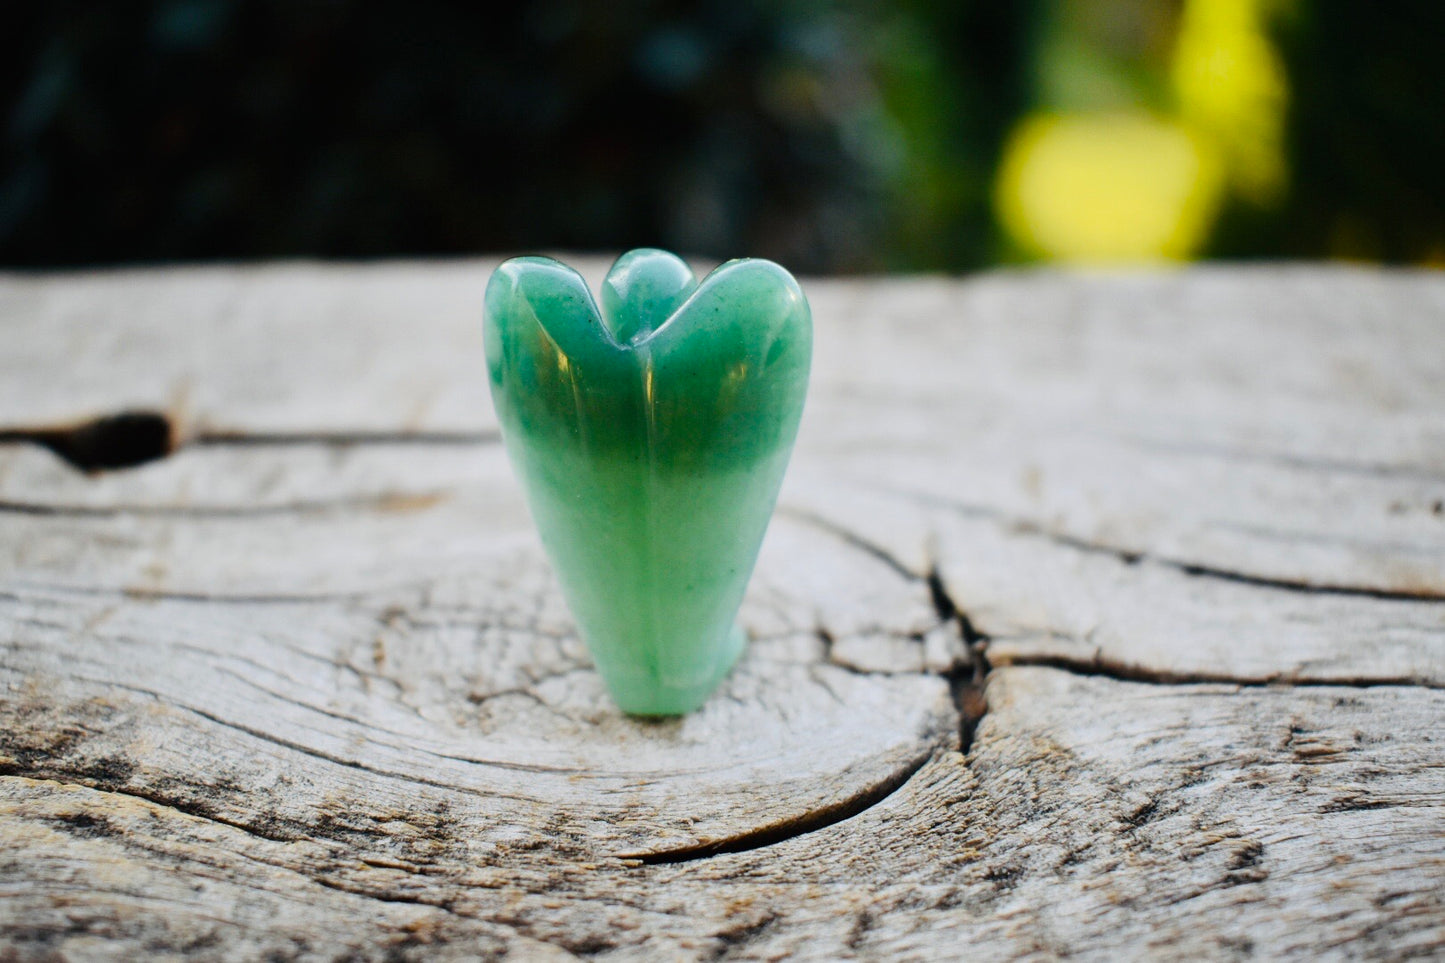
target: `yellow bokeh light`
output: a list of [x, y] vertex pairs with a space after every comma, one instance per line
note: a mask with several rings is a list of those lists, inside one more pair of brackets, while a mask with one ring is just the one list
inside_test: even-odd
[[1184, 125], [1141, 113], [1034, 115], [1018, 125], [1006, 148], [996, 184], [996, 204], [1001, 222], [1015, 241], [1033, 254], [1070, 261], [1095, 262], [1142, 261], [1185, 258], [1196, 252], [1206, 239], [1220, 203], [1223, 186], [1223, 168], [1212, 146]]
[[1287, 178], [1282, 134], [1287, 96], [1284, 69], [1265, 32], [1260, 0], [1191, 0], [1184, 6], [1172, 64], [1172, 79], [1181, 119], [1215, 142], [1225, 162], [1233, 188], [1241, 196], [1258, 205], [1268, 205], [1281, 196]]

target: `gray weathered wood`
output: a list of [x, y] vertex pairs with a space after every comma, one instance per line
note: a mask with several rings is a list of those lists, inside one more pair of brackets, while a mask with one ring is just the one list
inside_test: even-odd
[[[1341, 268], [1220, 268], [1138, 275], [994, 274], [977, 279], [808, 281], [818, 327], [815, 383], [793, 467], [741, 618], [755, 642], [719, 695], [686, 720], [638, 723], [613, 710], [574, 633], [501, 451], [481, 374], [478, 305], [490, 262], [361, 266], [287, 265], [0, 278], [0, 620], [0, 956], [124, 959], [178, 955], [202, 959], [745, 958], [1423, 958], [1445, 952], [1445, 277]], [[181, 445], [171, 456], [132, 469], [85, 475], [25, 437], [137, 408], [166, 415]]]

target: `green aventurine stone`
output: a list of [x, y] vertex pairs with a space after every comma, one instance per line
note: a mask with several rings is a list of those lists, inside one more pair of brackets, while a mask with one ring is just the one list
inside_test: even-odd
[[795, 279], [773, 262], [750, 259], [727, 262], [698, 283], [684, 261], [662, 250], [632, 250], [616, 262], [603, 285], [600, 311], [580, 274], [556, 261], [536, 256], [502, 263], [488, 285], [485, 302], [485, 341], [491, 387], [504, 439], [573, 616], [605, 682], [623, 711], [640, 715], [676, 715], [696, 709], [730, 670], [746, 640], [733, 623], [773, 509], [802, 413], [811, 357], [811, 318], [807, 303]]

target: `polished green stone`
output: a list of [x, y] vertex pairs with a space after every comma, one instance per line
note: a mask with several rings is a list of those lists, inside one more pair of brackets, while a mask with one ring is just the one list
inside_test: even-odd
[[787, 271], [767, 260], [747, 259], [726, 262], [699, 283], [681, 258], [645, 248], [620, 257], [603, 283], [600, 309], [579, 273], [552, 259], [531, 256], [507, 261], [494, 272], [485, 295], [485, 341], [491, 388], [506, 445], [566, 599], [605, 682], [623, 711], [641, 715], [675, 715], [697, 708], [730, 670], [746, 641], [734, 622], [781, 484], [804, 404], [811, 354], [811, 316], [804, 294]]

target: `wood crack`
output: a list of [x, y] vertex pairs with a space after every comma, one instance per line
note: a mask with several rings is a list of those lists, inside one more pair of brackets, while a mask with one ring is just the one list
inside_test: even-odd
[[[1372, 677], [1312, 678], [1295, 676], [1243, 677], [1226, 673], [1207, 673], [1155, 670], [1108, 659], [1096, 651], [1091, 659], [1072, 659], [1065, 656], [1010, 656], [1007, 662], [991, 662], [987, 653], [992, 639], [976, 627], [963, 608], [950, 596], [936, 560], [925, 576], [919, 576], [888, 551], [831, 520], [803, 510], [787, 510], [788, 516], [830, 533], [848, 545], [866, 553], [910, 581], [924, 581], [940, 622], [953, 624], [962, 639], [968, 656], [940, 674], [947, 680], [959, 718], [960, 749], [967, 757], [979, 725], [988, 711], [986, 692], [988, 677], [995, 667], [1048, 667], [1078, 675], [1106, 677], [1119, 681], [1161, 685], [1229, 685], [1242, 688], [1327, 687], [1358, 688], [1397, 686], [1441, 689], [1445, 686], [1409, 675]], [[1041, 537], [1076, 550], [1110, 555], [1132, 565], [1146, 560], [1176, 568], [1186, 574], [1309, 593], [1419, 601], [1441, 601], [1438, 596], [1404, 592], [1384, 592], [1356, 587], [1334, 588], [1302, 585], [1184, 563], [1088, 542], [1043, 529], [980, 506], [962, 506], [939, 500], [945, 507], [1008, 524], [1014, 530]], [[832, 665], [833, 636], [824, 628], [818, 628], [826, 662]], [[841, 666], [859, 674], [879, 674], [845, 665]]]
[[775, 514], [793, 519], [825, 532], [874, 558], [908, 581], [922, 581], [924, 577], [883, 548], [840, 525], [816, 513], [790, 506], [780, 506]]
[[994, 663], [995, 667], [1047, 667], [1069, 672], [1076, 675], [1107, 678], [1119, 681], [1164, 685], [1227, 685], [1243, 688], [1291, 688], [1324, 687], [1359, 688], [1390, 687], [1414, 687], [1439, 690], [1445, 688], [1443, 684], [1408, 676], [1317, 678], [1286, 676], [1244, 677], [1221, 673], [1184, 672], [1152, 669], [1108, 659], [1098, 655], [1091, 659], [1076, 659], [1065, 656], [1035, 656], [1021, 655], [1008, 657], [1007, 661]]
[[287, 843], [298, 841], [303, 836], [293, 833], [280, 833], [218, 815], [208, 805], [192, 803], [155, 793], [101, 782], [82, 773], [68, 771], [63, 767], [36, 766], [32, 768], [24, 768], [18, 764], [6, 764], [0, 767], [0, 779], [20, 779], [51, 784], [61, 788], [78, 786], [100, 793], [134, 799], [188, 817], [242, 832], [249, 836], [270, 842]]
[[[946, 679], [959, 719], [960, 752], [967, 756], [977, 725], [988, 709], [982, 692], [989, 668], [984, 654], [988, 639], [950, 598], [935, 566], [925, 576], [915, 572], [878, 545], [814, 513], [793, 509], [780, 512], [829, 533], [854, 548], [868, 554], [910, 582], [925, 584], [941, 624], [952, 624], [963, 638], [969, 657], [941, 672], [922, 672]], [[847, 820], [877, 806], [904, 786], [930, 760], [946, 747], [935, 742], [891, 776], [844, 800], [815, 809], [800, 816], [728, 838], [647, 853], [622, 854], [618, 858], [648, 865], [688, 862], [773, 846]], [[860, 675], [894, 674], [870, 671], [832, 660], [833, 635], [822, 625], [816, 631], [823, 648], [823, 663]]]
[[[315, 712], [370, 732], [394, 737], [402, 741], [402, 745], [389, 744], [373, 738], [371, 742], [399, 750], [405, 748], [439, 759], [522, 772], [545, 774], [563, 774], [575, 777], [590, 776], [589, 770], [572, 767], [562, 767], [502, 761], [442, 752], [416, 745], [405, 747], [406, 740], [415, 739], [414, 735], [375, 724], [364, 719], [303, 701], [278, 690], [263, 686], [252, 679], [223, 667], [219, 671], [245, 685], [272, 698], [308, 712]], [[215, 717], [190, 707], [167, 703], [214, 721]], [[262, 735], [258, 736], [299, 751], [306, 751], [290, 743], [271, 737]], [[487, 696], [492, 697], [501, 694], [530, 694], [519, 688]], [[352, 764], [335, 757], [324, 757], [348, 766]], [[546, 705], [539, 698], [532, 696], [539, 704]], [[250, 734], [257, 735], [253, 730], [242, 729]]]
[[1199, 457], [1265, 464], [1314, 473], [1341, 474], [1370, 478], [1398, 479], [1436, 483], [1445, 481], [1445, 476], [1425, 465], [1399, 464], [1351, 461], [1347, 459], [1299, 455], [1290, 453], [1251, 449], [1235, 446], [1194, 442], [1185, 443], [1122, 435], [1121, 440], [1141, 450], [1191, 457]]
[[134, 504], [91, 505], [0, 500], [0, 513], [47, 517], [108, 518], [127, 516], [194, 518], [219, 520], [232, 519], [246, 520], [269, 516], [354, 511], [414, 511], [432, 507], [450, 497], [447, 491], [424, 492], [385, 492], [378, 494], [255, 505], [157, 505]]
[[[941, 624], [952, 625], [963, 641], [968, 656], [940, 673], [948, 683], [955, 707], [959, 714], [960, 751], [967, 755], [979, 722], [988, 709], [983, 690], [989, 669], [986, 653], [989, 637], [977, 629], [968, 616], [948, 594], [936, 562], [922, 576], [887, 550], [841, 525], [813, 512], [794, 508], [779, 508], [779, 513], [824, 531], [879, 561], [908, 581], [926, 585], [931, 603]], [[823, 645], [824, 661], [857, 674], [884, 674], [835, 661], [832, 655], [835, 639], [823, 626], [816, 630]]]
[[1371, 586], [1309, 581], [1248, 573], [1093, 541], [1046, 528], [1033, 521], [1008, 514], [989, 506], [958, 502], [947, 498], [896, 488], [886, 488], [888, 492], [921, 504], [942, 508], [964, 517], [994, 522], [1013, 534], [1040, 538], [1052, 543], [1086, 553], [1112, 557], [1128, 565], [1149, 563], [1173, 569], [1191, 577], [1207, 578], [1262, 588], [1303, 594], [1366, 598], [1388, 601], [1445, 603], [1445, 593], [1429, 589], [1390, 589]]
[[806, 813], [741, 834], [694, 845], [644, 853], [619, 854], [617, 858], [646, 865], [688, 862], [721, 855], [739, 853], [775, 845], [843, 822], [881, 803], [908, 783], [939, 751], [939, 746], [930, 745], [927, 749], [884, 779], [845, 799], [819, 807]]
[[1445, 602], [1445, 594], [1431, 590], [1405, 590], [1383, 589], [1364, 586], [1308, 582], [1242, 573], [1206, 565], [1185, 562], [1160, 556], [1144, 555], [1143, 558], [1155, 563], [1176, 569], [1189, 576], [1210, 578], [1259, 587], [1306, 594], [1367, 598], [1385, 601]]
[[[135, 587], [91, 586], [20, 582], [11, 581], [10, 586], [31, 592], [95, 597], [100, 596], [112, 596], [143, 601], [192, 602], [206, 604], [232, 604], [237, 605], [270, 604], [283, 605], [292, 604], [362, 603], [386, 593], [412, 591], [424, 586], [420, 583], [343, 592], [226, 594], [220, 593], [176, 591]], [[8, 592], [0, 592], [0, 597], [16, 601], [29, 601], [25, 597]]]
[[[209, 712], [169, 700], [160, 693], [145, 688], [111, 680], [97, 679], [76, 675], [76, 680], [101, 685], [105, 685], [148, 696], [160, 703], [270, 744], [327, 762], [373, 775], [484, 797], [522, 798], [495, 791], [484, 790], [426, 777], [372, 766], [357, 760], [331, 754], [257, 729], [224, 719]], [[564, 774], [576, 774], [579, 770], [574, 768], [550, 767], [502, 761], [448, 756], [442, 757], [475, 765], [519, 772]]]
[[[66, 773], [0, 771], [0, 779], [9, 778], [49, 784], [59, 788], [82, 787], [103, 795], [132, 799], [178, 815], [240, 832], [255, 839], [271, 843], [320, 842], [309, 827], [271, 818], [278, 829], [274, 830], [217, 815], [206, 803], [193, 803], [134, 788], [94, 783], [90, 780], [66, 778]], [[267, 868], [287, 871], [325, 888], [380, 902], [428, 906], [455, 915], [451, 901], [414, 894], [378, 891], [336, 876], [298, 869], [290, 863], [236, 853]], [[104, 817], [93, 817], [83, 813], [61, 818], [69, 825], [84, 830], [101, 823]], [[396, 861], [363, 859], [359, 862], [367, 865], [397, 869]], [[415, 877], [427, 875], [413, 870], [405, 870]], [[278, 831], [281, 826], [289, 827], [290, 832]], [[131, 835], [120, 833], [129, 841]]]
[[986, 691], [987, 678], [992, 668], [987, 657], [989, 636], [978, 630], [966, 613], [949, 594], [936, 561], [930, 568], [927, 580], [931, 600], [940, 619], [954, 624], [962, 639], [968, 658], [951, 667], [944, 673], [959, 719], [960, 751], [966, 758], [971, 750], [978, 727], [988, 710]]
[[138, 466], [170, 456], [184, 447], [271, 447], [304, 446], [345, 447], [384, 445], [467, 446], [500, 443], [500, 433], [496, 429], [477, 431], [402, 431], [262, 432], [216, 429], [185, 433], [178, 418], [163, 412], [144, 410], [126, 410], [81, 421], [57, 425], [0, 427], [0, 443], [34, 444], [47, 448], [76, 469], [89, 473]]
[[307, 874], [307, 878], [326, 888], [352, 895], [380, 902], [424, 906], [440, 910], [448, 914], [457, 915], [451, 901], [425, 897], [419, 894], [411, 894], [391, 892], [380, 892], [361, 886], [345, 882], [339, 878]]
[[407, 445], [444, 447], [500, 444], [501, 436], [498, 430], [472, 431], [409, 431], [395, 432], [373, 431], [299, 432], [255, 432], [214, 430], [200, 432], [185, 440], [185, 444], [191, 446], [222, 447], [346, 447]]

